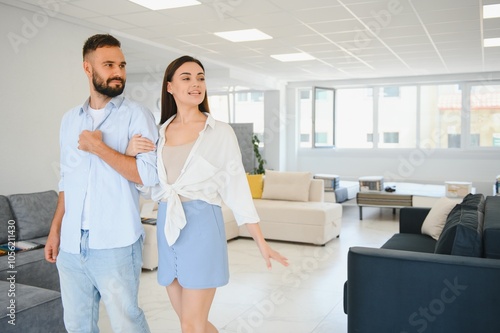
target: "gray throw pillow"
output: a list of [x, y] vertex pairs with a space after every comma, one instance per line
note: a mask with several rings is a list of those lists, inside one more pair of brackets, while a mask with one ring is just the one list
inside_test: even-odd
[[16, 240], [27, 240], [48, 235], [50, 228], [52, 219], [57, 205], [58, 196], [55, 191], [42, 192], [25, 194], [17, 194], [8, 196], [14, 215], [17, 227], [16, 232]]
[[8, 242], [8, 229], [9, 221], [14, 220], [8, 199], [6, 196], [0, 195], [0, 244], [4, 244]]

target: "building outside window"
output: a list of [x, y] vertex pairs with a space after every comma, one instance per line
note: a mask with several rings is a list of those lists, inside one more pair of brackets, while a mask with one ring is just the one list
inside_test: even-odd
[[378, 148], [416, 148], [417, 100], [417, 86], [402, 86], [400, 87], [383, 87], [379, 88], [378, 107], [378, 132], [383, 134], [378, 143]]
[[334, 90], [329, 88], [314, 88], [314, 94], [315, 98], [313, 107], [314, 133], [314, 147], [334, 147], [335, 132], [334, 134], [335, 127], [334, 118], [334, 101], [335, 97]]
[[336, 89], [335, 111], [336, 123], [336, 147], [341, 148], [373, 148], [373, 88], [353, 88], [351, 89]]

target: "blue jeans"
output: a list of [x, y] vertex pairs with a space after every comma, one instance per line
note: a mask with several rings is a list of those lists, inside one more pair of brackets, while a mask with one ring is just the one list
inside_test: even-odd
[[131, 246], [112, 249], [90, 249], [88, 245], [89, 235], [89, 230], [82, 230], [80, 249], [80, 254], [71, 254], [60, 250], [57, 259], [57, 267], [59, 272], [65, 325], [69, 333], [98, 333], [99, 329], [97, 324], [99, 315], [99, 303], [101, 298], [105, 306], [114, 332], [149, 333], [150, 331], [143, 312], [138, 306], [138, 291], [142, 262], [142, 236]]

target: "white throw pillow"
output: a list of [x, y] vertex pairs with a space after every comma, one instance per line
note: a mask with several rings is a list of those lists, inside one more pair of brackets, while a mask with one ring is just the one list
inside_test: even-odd
[[425, 234], [430, 236], [436, 240], [438, 240], [445, 224], [450, 211], [454, 208], [457, 203], [456, 201], [446, 197], [442, 197], [435, 202], [424, 221], [421, 230], [422, 234]]
[[305, 202], [309, 200], [309, 190], [312, 177], [312, 174], [308, 172], [283, 172], [268, 170], [266, 170], [265, 174], [263, 191], [262, 195], [262, 199], [288, 200], [291, 201], [303, 201]]

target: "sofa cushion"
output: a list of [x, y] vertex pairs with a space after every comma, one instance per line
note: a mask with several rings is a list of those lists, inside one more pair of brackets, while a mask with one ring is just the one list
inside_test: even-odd
[[427, 235], [403, 233], [399, 233], [392, 236], [381, 248], [388, 249], [409, 251], [416, 252], [429, 253], [433, 253], [436, 245], [436, 240], [431, 237]]
[[456, 204], [456, 201], [446, 197], [440, 197], [434, 204], [425, 219], [422, 225], [421, 230], [422, 234], [430, 236], [436, 240], [438, 240], [441, 233], [446, 222], [446, 220], [450, 212]]
[[0, 244], [4, 244], [8, 242], [8, 227], [9, 221], [13, 220], [14, 219], [8, 199], [6, 196], [0, 195]]
[[435, 253], [477, 257], [481, 257], [483, 252], [482, 245], [482, 239], [484, 216], [484, 196], [481, 194], [468, 194], [463, 200], [461, 204], [456, 205], [449, 214], [447, 220], [440, 237], [436, 245]]
[[[2, 327], [2, 333], [29, 332], [46, 332], [57, 333], [66, 332], [63, 321], [63, 310], [61, 296], [59, 292], [19, 283], [16, 280], [16, 287], [14, 299], [15, 301], [15, 325], [9, 324], [9, 320], [13, 319], [9, 315], [11, 311], [6, 306], [2, 306], [0, 310], [0, 327]], [[10, 283], [6, 281], [0, 281], [0, 291], [1, 295], [8, 295], [10, 288]]]
[[483, 257], [489, 258], [500, 259], [500, 196], [487, 196], [485, 203], [484, 226], [483, 231]]
[[338, 204], [326, 202], [299, 202], [276, 200], [267, 200], [257, 199], [253, 201], [262, 222], [263, 221], [273, 223], [293, 224], [317, 226], [324, 226], [326, 221], [331, 221], [342, 215], [342, 206]]
[[263, 189], [263, 175], [261, 174], [254, 174], [256, 175], [247, 174], [247, 178], [252, 196], [253, 199], [259, 199], [262, 197]]
[[47, 191], [43, 192], [24, 194], [17, 194], [8, 196], [16, 222], [16, 240], [27, 240], [48, 235], [52, 219], [56, 208], [58, 197], [57, 193], [54, 191]]
[[306, 202], [309, 198], [309, 190], [312, 177], [312, 174], [308, 172], [283, 172], [268, 170], [266, 170], [262, 199], [286, 200], [293, 201], [301, 201]]

